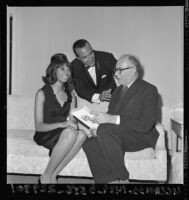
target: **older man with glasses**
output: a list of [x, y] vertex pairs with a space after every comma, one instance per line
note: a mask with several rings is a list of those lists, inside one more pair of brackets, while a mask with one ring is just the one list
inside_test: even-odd
[[139, 151], [146, 148], [155, 147], [159, 134], [155, 128], [157, 120], [158, 104], [158, 92], [156, 87], [142, 79], [142, 68], [140, 62], [135, 56], [126, 54], [122, 56], [117, 63], [114, 72], [120, 86], [116, 88], [112, 95], [107, 113], [93, 112], [94, 116], [93, 121], [99, 124], [97, 130], [91, 130], [98, 136], [89, 138], [84, 142], [83, 148], [87, 156], [90, 168], [96, 183], [129, 183], [129, 173], [124, 162], [124, 156], [125, 152]]

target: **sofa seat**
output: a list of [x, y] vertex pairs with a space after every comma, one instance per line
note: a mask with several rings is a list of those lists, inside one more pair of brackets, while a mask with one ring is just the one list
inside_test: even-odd
[[125, 164], [130, 174], [129, 179], [134, 180], [147, 180], [165, 182], [167, 179], [167, 164], [165, 164], [167, 157], [167, 155], [165, 151], [163, 150], [160, 150], [156, 151], [156, 156], [153, 158], [149, 157], [149, 158], [146, 157], [142, 159], [133, 159], [129, 158], [127, 159], [125, 155]]
[[[15, 130], [7, 130], [7, 172], [10, 173], [33, 174], [42, 174], [47, 165], [47, 164], [49, 160], [48, 149], [47, 149], [42, 146], [37, 145], [34, 141], [33, 138], [35, 131], [33, 130], [25, 130], [19, 129]], [[60, 174], [60, 175], [69, 176], [92, 177], [85, 154], [82, 149], [81, 149], [77, 155], [64, 169]]]
[[[36, 144], [33, 139], [33, 136], [35, 132], [34, 130], [14, 129], [7, 130], [7, 173], [36, 174], [42, 174], [44, 170], [47, 165], [49, 158], [48, 153], [48, 149], [45, 148]], [[157, 160], [156, 152], [152, 148], [148, 148], [143, 150], [135, 152], [126, 152], [125, 157], [125, 162], [128, 169], [130, 173], [130, 179], [142, 180], [148, 176], [148, 180], [154, 180], [157, 175], [163, 169], [156, 167], [160, 160]], [[61, 171], [60, 175], [69, 176], [92, 177], [90, 169], [88, 165], [87, 159], [85, 154], [82, 148], [74, 159]], [[165, 156], [163, 151], [160, 157]], [[136, 172], [136, 165], [138, 170]], [[140, 172], [143, 171], [143, 173]]]
[[39, 146], [38, 144], [38, 148], [36, 148], [36, 144], [33, 139], [33, 136], [35, 132], [34, 130], [28, 130], [18, 129], [16, 130], [8, 130], [7, 139], [8, 146], [7, 147], [7, 151], [8, 155], [11, 154], [21, 155], [30, 156], [41, 156], [48, 157], [48, 149], [47, 149], [42, 146]]
[[[42, 156], [49, 157], [48, 154], [48, 149], [44, 148], [43, 146], [37, 145], [33, 139], [33, 138], [35, 131], [36, 130], [32, 130], [16, 129], [18, 130], [11, 129], [13, 130], [9, 129], [11, 130], [7, 130], [7, 142], [8, 144], [7, 149], [7, 153], [10, 154], [22, 155], [31, 156]], [[156, 158], [156, 154], [154, 149], [150, 148], [146, 148], [146, 149], [140, 151], [132, 152], [126, 152], [125, 155], [125, 159], [129, 159], [138, 160], [139, 158], [142, 159], [146, 160], [147, 159], [151, 159]]]
[[[49, 161], [48, 150], [42, 146], [37, 145], [34, 141], [33, 138], [35, 132], [34, 121], [34, 97], [27, 97], [16, 95], [8, 95], [7, 100], [7, 173], [14, 174], [42, 174], [44, 171]], [[167, 152], [165, 148], [165, 136], [163, 127], [159, 124], [155, 126], [160, 134], [157, 142], [155, 150], [150, 148], [135, 152], [125, 152], [125, 163], [128, 170], [130, 174], [130, 179], [137, 180], [154, 180], [164, 182], [167, 180]], [[88, 163], [87, 158], [82, 148], [79, 152], [65, 168], [61, 171], [59, 175], [66, 176], [92, 177], [92, 175]], [[79, 104], [81, 105], [86, 103], [78, 99]], [[103, 110], [99, 105], [96, 109]]]
[[173, 152], [173, 153], [171, 157], [171, 163], [170, 178], [169, 182], [172, 184], [183, 184], [184, 176], [183, 172], [184, 172], [183, 166], [184, 160], [182, 159], [184, 159], [183, 155], [184, 156], [183, 152]]

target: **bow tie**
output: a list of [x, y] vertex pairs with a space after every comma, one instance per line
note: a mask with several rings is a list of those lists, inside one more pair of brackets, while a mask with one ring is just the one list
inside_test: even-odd
[[86, 65], [85, 67], [88, 71], [91, 67], [95, 67], [94, 66], [90, 66]]

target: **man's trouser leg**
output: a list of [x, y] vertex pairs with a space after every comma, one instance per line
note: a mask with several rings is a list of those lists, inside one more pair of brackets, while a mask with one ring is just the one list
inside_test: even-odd
[[109, 124], [102, 124], [98, 129], [97, 133], [97, 137], [94, 137], [89, 139], [84, 143], [83, 148], [87, 156], [90, 168], [96, 182], [97, 183], [107, 183], [119, 179], [124, 180], [128, 179], [129, 175], [124, 163], [124, 153], [121, 147], [121, 141], [113, 131], [113, 130]]

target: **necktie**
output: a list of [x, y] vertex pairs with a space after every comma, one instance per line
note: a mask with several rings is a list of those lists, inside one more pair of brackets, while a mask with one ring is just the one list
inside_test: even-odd
[[118, 109], [119, 108], [124, 95], [128, 88], [129, 87], [126, 86], [122, 87], [122, 88], [120, 92], [120, 95], [117, 101], [115, 106], [114, 111], [116, 113]]
[[121, 100], [127, 90], [129, 88], [127, 86], [123, 86], [121, 93]]

